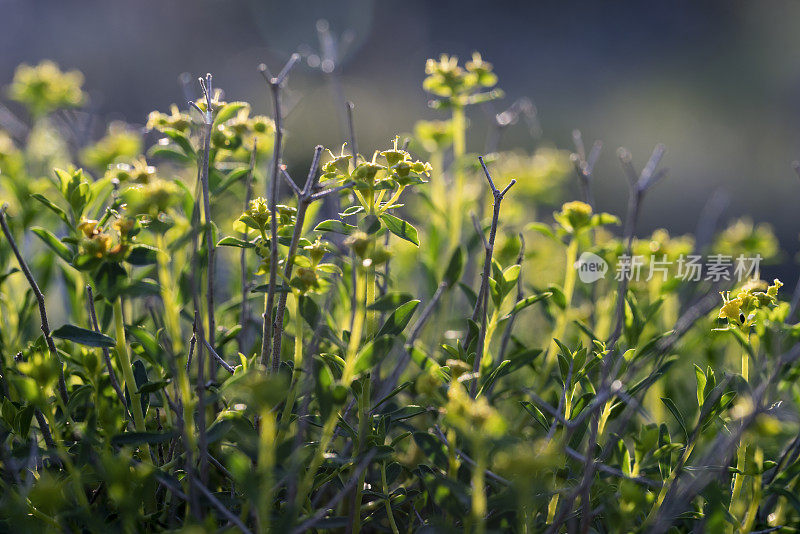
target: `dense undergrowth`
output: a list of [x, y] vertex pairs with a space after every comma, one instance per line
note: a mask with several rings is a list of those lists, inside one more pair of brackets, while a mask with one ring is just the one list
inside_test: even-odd
[[[620, 149], [621, 176], [630, 186], [629, 211], [619, 219], [594, 207], [592, 184], [601, 144], [586, 150], [577, 132], [573, 154], [537, 141], [533, 151], [495, 152], [500, 133], [530, 110], [525, 101], [493, 113], [486, 157], [467, 153], [467, 134], [481, 142], [485, 134], [470, 126], [467, 115], [502, 98], [492, 66], [476, 55], [462, 66], [448, 55], [428, 62], [423, 84], [440, 116], [376, 148], [357, 144], [352, 104], [347, 106], [351, 136], [339, 147], [314, 149], [309, 172], [282, 166], [281, 88], [297, 58], [276, 75], [261, 67], [273, 104], [271, 118], [254, 114], [247, 102], [227, 101], [206, 76], [194, 102], [149, 115], [145, 129], [114, 122], [101, 139], [88, 143], [75, 133], [85, 99], [80, 73], [63, 73], [53, 63], [19, 67], [6, 95], [28, 114], [0, 131], [0, 398], [0, 530], [21, 532], [198, 531], [490, 532], [714, 532], [793, 531], [800, 523], [797, 358], [798, 327], [780, 284], [758, 281], [758, 271], [687, 277], [679, 271], [689, 255], [774, 258], [780, 254], [770, 228], [741, 220], [704, 242], [662, 231], [636, 238], [636, 219], [651, 189], [663, 176], [660, 145], [639, 172], [628, 152]], [[593, 283], [579, 281], [576, 261], [589, 251], [612, 267]], [[630, 257], [642, 257], [644, 275], [656, 259], [672, 266], [649, 277], [613, 276]], [[576, 176], [582, 197], [562, 205]]]

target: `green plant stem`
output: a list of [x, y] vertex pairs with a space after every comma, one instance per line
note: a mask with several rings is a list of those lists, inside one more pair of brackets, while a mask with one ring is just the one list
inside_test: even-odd
[[259, 532], [266, 533], [270, 531], [270, 518], [273, 501], [272, 494], [272, 476], [275, 460], [275, 436], [276, 430], [275, 417], [268, 408], [262, 408], [260, 416], [259, 442], [258, 455], [258, 471], [261, 484], [261, 490], [259, 494], [259, 502], [255, 509], [257, 515]]
[[485, 517], [487, 510], [487, 501], [485, 487], [485, 471], [487, 467], [487, 460], [486, 447], [482, 439], [478, 439], [475, 445], [475, 460], [476, 464], [472, 471], [471, 484], [472, 489], [471, 510], [471, 521], [473, 524], [473, 532], [476, 534], [484, 534], [485, 530]]
[[[370, 385], [371, 381], [368, 375], [365, 379], [361, 380], [362, 386], [361, 394], [358, 399], [359, 409], [359, 418], [358, 439], [356, 459], [364, 452], [367, 435], [370, 431]], [[359, 534], [361, 525], [361, 505], [363, 494], [363, 490], [367, 469], [363, 469], [358, 477], [358, 481], [354, 490], [354, 498], [352, 504], [352, 534]]]
[[180, 326], [179, 309], [177, 305], [178, 300], [175, 294], [173, 282], [169, 266], [169, 254], [167, 250], [165, 235], [160, 232], [156, 234], [156, 244], [159, 251], [157, 257], [157, 268], [162, 300], [164, 308], [164, 315], [165, 325], [170, 336], [174, 353], [180, 353], [183, 349], [183, 341]]
[[346, 356], [344, 369], [342, 375], [342, 383], [348, 387], [353, 378], [355, 365], [364, 325], [366, 310], [366, 278], [363, 267], [357, 266], [356, 269], [355, 292], [355, 299], [356, 309], [350, 334]]
[[551, 337], [551, 341], [545, 359], [545, 368], [541, 379], [546, 380], [552, 367], [557, 360], [557, 355], [558, 347], [554, 340], [558, 339], [561, 341], [564, 334], [569, 316], [576, 280], [576, 270], [574, 265], [577, 260], [578, 246], [578, 242], [575, 236], [571, 236], [566, 253], [566, 267], [563, 291], [565, 302], [565, 308], [559, 316], [557, 320]]
[[[124, 387], [127, 389], [131, 404], [131, 409], [134, 419], [135, 428], [139, 432], [145, 432], [146, 428], [139, 395], [133, 373], [132, 365], [127, 347], [123, 319], [121, 298], [117, 297], [113, 304], [113, 314], [115, 326], [116, 344], [116, 351], [119, 365], [123, 373]], [[150, 461], [150, 449], [148, 444], [144, 444], [147, 461]]]
[[465, 181], [464, 173], [462, 168], [463, 158], [466, 152], [466, 121], [464, 107], [457, 105], [453, 108], [452, 115], [453, 137], [453, 148], [454, 190], [451, 199], [451, 204], [450, 221], [452, 225], [450, 236], [450, 242], [451, 248], [457, 246], [461, 238], [463, 215], [463, 208], [462, 210]]
[[[730, 513], [735, 516], [734, 511], [742, 489], [744, 476], [743, 472], [745, 468], [747, 451], [747, 445], [740, 443], [737, 449], [737, 458], [736, 469], [741, 472], [734, 473], [733, 478], [731, 497], [729, 509]], [[741, 358], [741, 374], [745, 381], [749, 383], [749, 350], [743, 350]], [[750, 336], [748, 332], [747, 339], [748, 346], [750, 343]]]
[[743, 522], [742, 533], [750, 533], [756, 520], [757, 513], [760, 505], [762, 490], [762, 476], [761, 471], [763, 464], [763, 452], [760, 447], [756, 447], [754, 454], [754, 463], [756, 468], [760, 473], [754, 476], [753, 485], [753, 494], [750, 500], [746, 514]]
[[294, 360], [290, 388], [281, 414], [279, 432], [278, 430], [276, 442], [280, 443], [289, 427], [291, 414], [296, 398], [300, 372], [303, 360], [303, 319], [299, 310], [299, 299], [295, 310], [294, 341]]
[[387, 496], [384, 502], [386, 512], [390, 525], [393, 534], [399, 534], [399, 531], [393, 515], [391, 504], [391, 498], [387, 482], [386, 469], [386, 462], [382, 461], [380, 471], [382, 488], [382, 492]]
[[456, 479], [460, 463], [457, 456], [456, 443], [457, 436], [454, 429], [450, 428], [447, 433], [448, 459], [448, 465], [447, 474], [450, 479], [454, 480]]
[[[365, 275], [366, 279], [365, 283], [366, 295], [365, 308], [367, 308], [375, 301], [377, 285], [376, 284], [376, 275], [374, 266], [371, 265], [365, 269], [366, 271]], [[378, 312], [369, 309], [366, 313], [366, 333], [369, 338], [373, 337], [377, 331]]]
[[299, 486], [295, 502], [295, 508], [299, 511], [304, 504], [313, 487], [314, 479], [317, 471], [323, 462], [325, 452], [333, 436], [338, 418], [338, 413], [334, 410], [330, 414], [323, 427], [321, 437], [314, 455], [304, 476]]
[[[352, 380], [365, 317], [366, 278], [361, 267], [356, 265], [355, 296], [356, 309], [353, 320], [341, 382], [348, 386]], [[312, 488], [315, 475], [324, 458], [324, 454], [333, 436], [337, 421], [338, 412], [332, 411], [324, 425], [318, 446], [306, 472], [299, 486], [295, 504], [298, 509], [303, 505]]]

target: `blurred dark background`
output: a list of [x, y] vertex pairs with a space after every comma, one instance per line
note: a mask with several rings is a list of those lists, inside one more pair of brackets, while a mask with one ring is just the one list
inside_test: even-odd
[[[416, 119], [437, 117], [421, 88], [425, 59], [446, 51], [466, 59], [476, 49], [494, 66], [506, 95], [505, 105], [524, 95], [536, 103], [545, 141], [571, 149], [571, 130], [581, 128], [588, 143], [600, 138], [606, 145], [597, 170], [597, 198], [601, 209], [624, 212], [626, 184], [614, 151], [620, 146], [628, 147], [641, 167], [656, 142], [663, 142], [669, 150], [663, 162], [671, 171], [646, 200], [641, 227], [643, 233], [661, 225], [676, 233], [693, 231], [705, 203], [714, 192], [722, 189], [730, 201], [722, 220], [744, 214], [773, 224], [789, 261], [798, 249], [800, 182], [790, 166], [800, 155], [800, 40], [797, 31], [800, 3], [793, 0], [732, 0], [649, 2], [638, 0], [603, 2], [368, 1], [140, 0], [133, 2], [98, 0], [0, 0], [0, 84], [7, 85], [17, 64], [51, 58], [63, 67], [83, 70], [93, 109], [102, 118], [144, 123], [148, 111], [184, 101], [179, 74], [212, 72], [228, 98], [253, 101], [257, 112], [270, 113], [267, 92], [256, 67], [262, 61], [276, 69], [297, 49], [307, 57], [290, 77], [287, 154], [290, 166], [303, 167], [315, 143], [337, 146], [342, 142], [336, 99], [315, 55], [320, 53], [317, 20], [328, 20], [331, 34], [348, 42], [337, 68], [346, 98], [355, 101], [357, 130], [362, 151], [385, 144], [396, 132], [410, 131]], [[531, 148], [535, 142], [521, 123], [504, 136], [501, 148]], [[481, 151], [485, 137], [485, 113], [473, 108], [470, 150]], [[794, 279], [790, 266], [784, 266], [780, 274]]]

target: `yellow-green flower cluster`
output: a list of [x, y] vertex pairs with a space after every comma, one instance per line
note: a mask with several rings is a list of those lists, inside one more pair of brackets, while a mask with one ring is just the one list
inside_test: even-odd
[[391, 251], [379, 243], [371, 236], [362, 231], [358, 230], [349, 236], [345, 241], [345, 245], [350, 247], [365, 267], [382, 265], [391, 258]]
[[46, 59], [35, 66], [24, 64], [17, 67], [11, 84], [8, 89], [9, 97], [25, 105], [34, 116], [43, 115], [62, 108], [73, 108], [81, 106], [86, 101], [86, 96], [82, 89], [84, 79], [82, 74], [78, 71], [61, 71], [57, 64]]
[[140, 184], [146, 184], [157, 178], [157, 171], [155, 167], [148, 164], [142, 156], [133, 161], [132, 165], [125, 163], [119, 163], [109, 168], [106, 172], [105, 177], [117, 181], [122, 184], [130, 182]]
[[77, 228], [81, 234], [78, 249], [78, 256], [75, 261], [75, 267], [84, 270], [90, 270], [103, 261], [120, 262], [124, 260], [130, 252], [132, 239], [137, 224], [135, 220], [130, 218], [116, 219], [109, 227], [103, 227], [99, 221], [91, 219], [82, 219]]
[[518, 198], [524, 197], [541, 202], [549, 202], [555, 199], [561, 186], [572, 171], [568, 151], [547, 147], [540, 147], [532, 155], [519, 151], [505, 152], [492, 156], [492, 174], [496, 182], [504, 183], [516, 178], [517, 183], [513, 197]]
[[443, 151], [453, 143], [453, 127], [451, 121], [427, 121], [423, 120], [416, 123], [414, 127], [414, 136], [417, 140], [427, 152], [432, 153]]
[[[492, 71], [492, 65], [484, 61], [479, 53], [474, 52], [471, 61], [467, 61], [463, 68], [459, 66], [457, 57], [442, 54], [438, 60], [431, 59], [427, 60], [425, 69], [427, 76], [423, 82], [423, 87], [426, 91], [444, 99], [447, 103], [457, 106], [462, 106], [492, 99], [499, 96], [498, 92], [481, 93], [479, 92], [493, 87], [497, 82], [497, 77]], [[476, 95], [482, 95], [476, 99]]]
[[762, 309], [776, 305], [778, 290], [784, 285], [776, 278], [769, 287], [766, 282], [761, 280], [749, 280], [732, 299], [730, 292], [721, 293], [723, 304], [717, 317], [727, 319], [729, 325], [746, 331], [755, 324], [756, 311]]
[[594, 214], [590, 205], [581, 201], [571, 201], [563, 204], [560, 212], [555, 212], [553, 216], [563, 231], [569, 234], [575, 235], [586, 229], [607, 224], [619, 224], [619, 220], [617, 217], [607, 213], [602, 213]]
[[481, 396], [475, 399], [470, 397], [461, 383], [453, 379], [448, 390], [448, 400], [445, 410], [445, 420], [459, 431], [473, 439], [497, 438], [502, 436], [506, 427], [505, 421], [495, 408], [490, 405], [485, 397]]
[[[321, 180], [327, 182], [340, 182], [355, 181], [353, 188], [360, 193], [379, 190], [391, 190], [397, 188], [402, 188], [426, 182], [430, 177], [432, 170], [431, 163], [413, 159], [410, 153], [398, 147], [398, 137], [394, 137], [393, 148], [380, 152], [376, 151], [370, 161], [365, 160], [359, 156], [355, 169], [351, 173], [348, 166], [352, 157], [344, 152], [344, 145], [339, 155], [335, 155], [328, 149], [329, 160], [323, 164]], [[386, 162], [379, 161], [379, 156]]]
[[212, 136], [212, 140], [218, 148], [224, 148], [230, 150], [235, 150], [240, 147], [248, 151], [252, 149], [255, 142], [260, 153], [267, 153], [271, 151], [275, 130], [275, 126], [273, 120], [265, 116], [260, 115], [250, 116], [250, 108], [247, 104], [233, 118], [216, 126], [216, 130]]
[[124, 123], [116, 121], [110, 124], [106, 135], [95, 143], [85, 148], [81, 154], [81, 160], [88, 166], [98, 169], [105, 169], [114, 164], [136, 156], [141, 153], [142, 147], [141, 136], [127, 127]]
[[574, 233], [590, 225], [592, 214], [592, 209], [590, 205], [584, 202], [578, 201], [572, 201], [563, 204], [561, 211], [554, 214], [554, 217], [565, 230], [569, 232]]
[[134, 215], [146, 215], [153, 219], [158, 218], [160, 214], [166, 213], [169, 209], [177, 204], [179, 200], [180, 188], [173, 182], [154, 177], [147, 182], [134, 184], [127, 188], [122, 194], [129, 212]]
[[188, 132], [192, 122], [191, 117], [188, 113], [180, 111], [177, 105], [173, 104], [170, 107], [170, 113], [168, 114], [157, 111], [153, 111], [149, 114], [146, 126], [147, 130], [155, 130], [161, 132], [168, 128], [176, 130], [184, 133]]
[[748, 257], [759, 255], [764, 259], [770, 259], [776, 257], [780, 250], [778, 241], [770, 225], [766, 223], [754, 224], [752, 220], [746, 218], [738, 219], [722, 232], [716, 240], [713, 247], [714, 252], [735, 257], [741, 254]]
[[646, 257], [653, 256], [660, 260], [665, 256], [667, 261], [674, 262], [678, 260], [681, 256], [685, 256], [691, 254], [694, 248], [694, 238], [688, 235], [672, 237], [666, 229], [661, 228], [655, 230], [649, 238], [639, 239], [635, 240], [632, 247], [632, 254]]

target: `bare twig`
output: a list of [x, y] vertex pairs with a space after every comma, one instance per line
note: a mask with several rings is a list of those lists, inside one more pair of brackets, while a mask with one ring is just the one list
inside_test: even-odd
[[226, 360], [220, 356], [207, 340], [204, 340], [206, 348], [208, 349], [210, 353], [219, 363], [226, 371], [232, 374], [234, 373], [234, 368], [229, 364], [228, 364]]
[[[248, 343], [250, 340], [248, 334], [250, 321], [249, 320], [248, 298], [249, 288], [246, 257], [246, 249], [242, 248], [240, 255], [240, 268], [242, 299], [240, 311], [240, 323], [241, 329], [238, 338], [239, 352], [246, 354], [250, 347]], [[246, 176], [244, 210], [246, 211], [249, 207], [252, 196], [252, 191], [253, 175], [257, 151], [257, 140], [254, 139], [253, 144], [248, 172]], [[246, 237], [246, 230], [243, 236]]]
[[576, 150], [570, 158], [574, 166], [585, 202], [594, 209], [595, 206], [592, 185], [594, 168], [599, 157], [602, 147], [602, 142], [598, 140], [595, 141], [590, 152], [587, 157], [582, 137], [581, 131], [576, 129], [572, 131], [573, 140]]
[[[503, 477], [487, 469], [484, 470], [487, 477], [506, 486], [512, 485], [511, 482]], [[461, 449], [456, 448], [455, 451], [459, 457], [474, 468], [477, 465], [475, 461], [467, 455]], [[438, 425], [434, 426], [436, 436], [445, 446], [450, 447], [447, 438], [441, 430]]]
[[69, 399], [64, 376], [63, 367], [52, 337], [49, 325], [46, 309], [44, 296], [34, 278], [27, 264], [21, 254], [7, 223], [7, 216], [6, 211], [8, 206], [5, 203], [0, 209], [0, 226], [5, 235], [23, 273], [37, 301], [41, 322], [41, 328], [49, 351], [52, 358], [59, 362], [59, 370], [58, 387], [61, 398], [65, 406]]
[[[206, 102], [206, 109], [203, 115], [205, 129], [200, 176], [202, 190], [205, 231], [207, 254], [207, 292], [206, 296], [207, 306], [207, 319], [208, 327], [207, 338], [209, 343], [214, 347], [216, 330], [215, 315], [214, 289], [215, 267], [215, 244], [213, 238], [212, 220], [210, 202], [209, 182], [210, 148], [211, 129], [213, 124], [212, 83], [212, 74], [207, 73], [205, 79], [199, 78]], [[210, 367], [213, 374], [217, 367], [213, 363]]]
[[[634, 234], [642, 200], [647, 189], [665, 175], [666, 170], [655, 171], [666, 150], [663, 144], [657, 144], [648, 162], [639, 175], [634, 169], [630, 152], [622, 147], [618, 151], [618, 155], [629, 181], [629, 196], [628, 209], [623, 234], [623, 240], [626, 244], [626, 255], [630, 257]], [[616, 321], [614, 330], [608, 341], [608, 347], [612, 353], [621, 334], [623, 324], [625, 299], [629, 281], [629, 277], [623, 275], [619, 283], [616, 308]]]
[[[299, 190], [295, 184], [294, 188], [298, 203], [294, 228], [284, 268], [283, 279], [287, 284], [291, 278], [300, 238], [302, 237], [302, 232], [308, 207], [312, 201], [312, 193], [317, 186], [318, 180], [318, 168], [323, 147], [318, 145], [315, 149], [313, 158], [303, 190]], [[273, 330], [273, 352], [272, 356], [273, 372], [277, 372], [281, 359], [281, 351], [283, 328], [283, 317], [287, 302], [288, 292], [282, 292], [279, 297]], [[282, 172], [290, 183], [294, 183], [284, 169]]]
[[447, 290], [451, 287], [446, 281], [442, 281], [438, 286], [435, 292], [417, 320], [411, 330], [405, 344], [402, 356], [393, 369], [391, 375], [382, 383], [379, 398], [385, 397], [395, 387], [406, 368], [409, 363], [414, 344], [435, 310], [441, 298]]
[[328, 511], [333, 509], [350, 491], [359, 479], [360, 475], [368, 466], [370, 462], [377, 452], [373, 449], [366, 454], [356, 467], [347, 483], [324, 505], [320, 507], [315, 514], [292, 530], [292, 534], [299, 534], [310, 531], [318, 522], [324, 518]]
[[[493, 196], [493, 211], [491, 227], [488, 241], [483, 238], [485, 251], [485, 257], [480, 290], [473, 315], [473, 320], [477, 320], [477, 313], [481, 310], [481, 324], [473, 369], [474, 379], [471, 385], [470, 392], [472, 398], [476, 397], [486, 332], [486, 317], [488, 305], [489, 281], [493, 251], [499, 218], [501, 203], [506, 193], [517, 181], [512, 179], [503, 190], [498, 190], [494, 183], [482, 157], [478, 156], [479, 161], [482, 167]], [[478, 228], [479, 234], [483, 237], [483, 232]]]
[[487, 153], [492, 153], [497, 151], [502, 135], [507, 128], [517, 123], [521, 116], [527, 124], [530, 135], [535, 139], [541, 135], [541, 126], [538, 121], [537, 110], [532, 101], [528, 97], [524, 97], [517, 100], [505, 110], [497, 114], [491, 102], [487, 102], [485, 108], [488, 113], [490, 121], [490, 127], [487, 136], [485, 147]]
[[[259, 65], [259, 70], [267, 83], [272, 96], [274, 112], [275, 132], [271, 174], [270, 176], [268, 201], [271, 215], [270, 220], [270, 265], [269, 282], [263, 319], [261, 358], [261, 363], [266, 366], [271, 352], [272, 326], [271, 318], [276, 288], [278, 261], [278, 249], [276, 207], [277, 200], [283, 132], [282, 127], [282, 116], [280, 102], [280, 91], [282, 82], [286, 79], [290, 70], [299, 59], [299, 54], [293, 54], [281, 71], [278, 77], [273, 77], [265, 64]], [[272, 361], [272, 372], [277, 372], [281, 361]]]
[[196, 483], [196, 486], [200, 491], [212, 505], [216, 509], [228, 520], [232, 523], [244, 533], [251, 533], [252, 531], [246, 527], [246, 525], [232, 512], [223, 505], [203, 483]]

